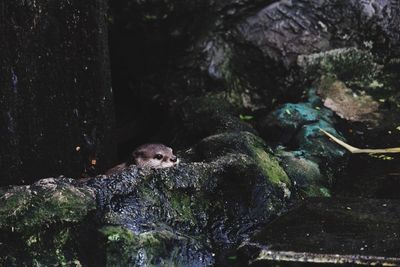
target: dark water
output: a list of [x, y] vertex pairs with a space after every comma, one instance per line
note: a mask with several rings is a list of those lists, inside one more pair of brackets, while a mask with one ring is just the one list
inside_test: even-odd
[[[333, 194], [335, 196], [371, 198], [388, 199], [396, 199], [400, 198], [399, 190], [400, 186], [400, 153], [395, 154], [378, 154], [374, 155], [362, 154], [351, 154], [348, 163], [347, 167], [342, 174], [336, 177]], [[348, 130], [342, 130], [351, 145], [361, 148], [379, 148], [400, 147], [400, 132], [395, 124], [390, 124], [379, 131], [355, 126], [350, 128], [351, 134]], [[398, 113], [392, 115], [399, 117]], [[400, 119], [392, 120], [394, 121], [400, 121]]]

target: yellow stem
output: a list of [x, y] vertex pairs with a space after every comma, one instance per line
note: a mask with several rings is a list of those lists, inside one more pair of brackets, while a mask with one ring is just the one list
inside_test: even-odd
[[330, 138], [336, 143], [348, 150], [349, 152], [354, 153], [358, 153], [377, 154], [396, 153], [400, 153], [400, 147], [393, 148], [379, 149], [361, 149], [350, 145], [337, 138], [331, 134], [320, 128], [321, 131]]

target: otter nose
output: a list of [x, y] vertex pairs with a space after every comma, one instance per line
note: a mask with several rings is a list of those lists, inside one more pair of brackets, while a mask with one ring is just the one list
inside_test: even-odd
[[170, 161], [175, 162], [177, 162], [177, 158], [178, 157], [174, 156], [172, 157], [171, 157]]

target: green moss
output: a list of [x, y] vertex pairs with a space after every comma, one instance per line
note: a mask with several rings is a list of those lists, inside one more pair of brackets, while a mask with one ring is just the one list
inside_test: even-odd
[[123, 244], [129, 245], [132, 244], [136, 244], [138, 240], [137, 236], [131, 231], [121, 226], [106, 226], [99, 229], [100, 233], [105, 237], [107, 241], [106, 242], [112, 244], [110, 243], [120, 242], [124, 242]]
[[264, 171], [265, 175], [270, 182], [274, 184], [278, 184], [282, 182], [288, 185], [290, 184], [290, 179], [279, 164], [277, 160], [273, 158], [270, 154], [266, 153], [263, 149], [255, 147], [254, 150], [256, 158], [256, 160], [261, 169]]
[[16, 253], [18, 258], [27, 257], [25, 258], [33, 261], [27, 265], [40, 266], [81, 266], [76, 245], [76, 234], [71, 231], [71, 229], [66, 227], [67, 228], [55, 229], [48, 229], [31, 235], [24, 240], [25, 246], [16, 246], [16, 250], [11, 253]]
[[319, 186], [310, 185], [305, 189], [301, 190], [303, 194], [303, 197], [331, 197], [331, 195], [330, 190], [325, 187]]
[[324, 187], [320, 187], [319, 190], [319, 191], [321, 195], [321, 196], [326, 197], [331, 197], [331, 195], [330, 190]]
[[57, 235], [54, 236], [54, 243], [56, 248], [58, 249], [62, 249], [67, 243], [71, 237], [71, 234], [70, 229], [66, 228], [58, 232]]
[[1, 208], [0, 213], [0, 228], [8, 227], [13, 227], [15, 231], [21, 232], [26, 231], [37, 231], [34, 229], [43, 225], [61, 221], [68, 222], [78, 222], [86, 216], [89, 210], [95, 209], [95, 204], [94, 197], [83, 190], [64, 188], [59, 190], [36, 195], [34, 192], [25, 191], [9, 192], [9, 197], [3, 196], [0, 201]]
[[[366, 93], [374, 98], [386, 103], [393, 108], [399, 103], [400, 97], [398, 93], [399, 83], [399, 74], [398, 69], [400, 60], [396, 58], [384, 58], [375, 56], [371, 52], [353, 48], [346, 48], [342, 49], [336, 49], [326, 52], [303, 56], [299, 56], [299, 65], [302, 66], [306, 77], [311, 80], [318, 80], [323, 76], [330, 76], [345, 83], [345, 85], [353, 90], [358, 90]], [[391, 113], [397, 112], [399, 110], [392, 110]], [[384, 65], [380, 64], [384, 61]]]
[[[57, 193], [53, 194], [46, 200], [46, 204], [44, 208], [40, 210], [44, 216], [48, 216], [53, 213], [53, 219], [60, 219], [69, 222], [77, 222], [81, 220], [87, 214], [90, 209], [95, 209], [95, 204], [93, 196], [87, 191], [74, 188], [69, 188], [67, 187], [62, 189]], [[40, 217], [37, 219], [41, 219], [44, 217]]]
[[[3, 189], [0, 193], [0, 230], [8, 235], [7, 245], [14, 244], [15, 249], [6, 253], [21, 259], [20, 263], [37, 266], [81, 266], [77, 251], [80, 245], [77, 240], [77, 236], [76, 227], [86, 219], [89, 212], [96, 209], [96, 205], [94, 195], [90, 189], [75, 187], [70, 184], [70, 180], [56, 179], [48, 178], [50, 179], [44, 179], [30, 186], [17, 186], [7, 190]], [[21, 243], [26, 245], [24, 246], [15, 245]]]
[[140, 196], [140, 199], [145, 200], [149, 205], [153, 205], [154, 206], [160, 203], [159, 198], [158, 196], [157, 196], [155, 191], [151, 188], [146, 186], [141, 186], [143, 187], [140, 187], [138, 192]]
[[[92, 210], [96, 209], [96, 205], [94, 195], [88, 189], [80, 188], [65, 184], [55, 186], [54, 179], [43, 179], [40, 185], [15, 187], [5, 192], [3, 191], [0, 197], [0, 229], [4, 231], [19, 232], [29, 238], [33, 234], [41, 231], [42, 227], [50, 225], [54, 223], [72, 223], [80, 222]], [[31, 242], [35, 241], [32, 238]]]
[[105, 240], [104, 246], [106, 258], [106, 266], [128, 266], [133, 265], [134, 261], [133, 260], [137, 255], [139, 248], [139, 240], [138, 236], [131, 231], [121, 226], [105, 226], [99, 230]]
[[105, 241], [104, 245], [106, 256], [106, 266], [132, 266], [136, 265], [140, 262], [145, 266], [181, 266], [174, 261], [178, 261], [178, 259], [170, 256], [176, 254], [173, 247], [168, 245], [169, 244], [177, 243], [181, 238], [168, 231], [151, 231], [137, 234], [126, 228], [119, 226], [105, 226], [99, 230]]
[[220, 134], [208, 137], [201, 142], [198, 150], [202, 150], [203, 154], [207, 155], [207, 157], [214, 158], [230, 154], [236, 159], [240, 159], [239, 155], [242, 154], [247, 155], [250, 161], [245, 158], [242, 159], [243, 170], [247, 169], [247, 166], [255, 163], [256, 165], [270, 183], [281, 188], [282, 188], [282, 183], [289, 187], [291, 183], [289, 178], [273, 155], [267, 152], [267, 147], [264, 141], [259, 137], [247, 131], [243, 131], [239, 132], [235, 132]]
[[381, 84], [377, 79], [381, 76], [382, 71], [382, 67], [376, 63], [372, 52], [361, 50], [354, 48], [344, 48], [342, 49], [336, 49], [326, 52], [309, 55], [300, 57], [299, 63], [305, 70], [308, 75], [317, 78], [328, 75], [333, 76], [346, 83], [350, 87], [354, 86], [360, 88], [366, 89], [372, 84]]
[[28, 191], [19, 190], [16, 192], [11, 191], [9, 192], [2, 192], [0, 199], [0, 228], [4, 230], [7, 227], [14, 227], [15, 230], [15, 225], [8, 222], [13, 218], [17, 218], [20, 214], [24, 214], [29, 208], [29, 204], [32, 196], [30, 195]]
[[34, 235], [32, 236], [30, 236], [26, 241], [26, 243], [27, 247], [31, 247], [38, 243], [39, 241], [38, 236]]
[[241, 137], [245, 139], [247, 148], [249, 149], [250, 155], [255, 161], [258, 166], [262, 171], [266, 177], [268, 181], [275, 185], [281, 185], [282, 182], [287, 185], [291, 185], [290, 179], [274, 157], [274, 156], [266, 151], [267, 147], [262, 139], [252, 134], [247, 132], [243, 132]]
[[177, 214], [180, 219], [187, 221], [194, 221], [193, 212], [193, 211], [191, 207], [191, 197], [184, 193], [174, 192], [171, 196], [170, 203], [172, 208]]

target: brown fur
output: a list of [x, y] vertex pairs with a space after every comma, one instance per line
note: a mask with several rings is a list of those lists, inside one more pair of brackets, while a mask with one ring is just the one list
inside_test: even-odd
[[145, 144], [140, 146], [133, 151], [129, 160], [125, 162], [115, 166], [107, 171], [106, 175], [122, 171], [124, 169], [133, 164], [143, 168], [166, 168], [171, 167], [179, 163], [178, 158], [173, 154], [173, 150], [169, 147], [162, 144]]

